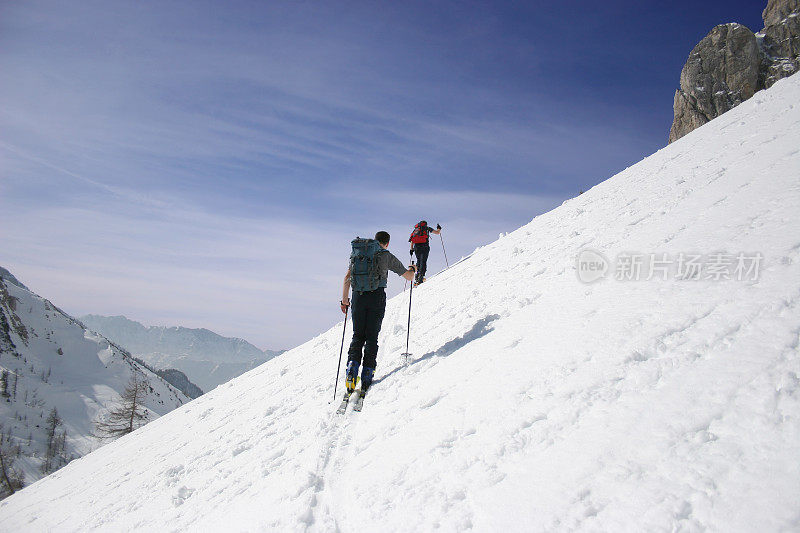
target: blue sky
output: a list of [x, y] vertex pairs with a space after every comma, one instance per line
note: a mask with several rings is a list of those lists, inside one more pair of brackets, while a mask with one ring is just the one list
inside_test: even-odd
[[[665, 146], [680, 70], [692, 47], [716, 24], [737, 21], [758, 32], [765, 2], [296, 2], [112, 1], [46, 2], [0, 2], [0, 262], [31, 288], [72, 314], [121, 314], [148, 324], [204, 327], [272, 349], [301, 343], [341, 318], [337, 306], [351, 238], [386, 228], [394, 237], [390, 248], [405, 261], [409, 229], [421, 218], [440, 223], [451, 262]], [[433, 243], [431, 270], [445, 266], [439, 243]], [[403, 289], [398, 277], [389, 293]]]

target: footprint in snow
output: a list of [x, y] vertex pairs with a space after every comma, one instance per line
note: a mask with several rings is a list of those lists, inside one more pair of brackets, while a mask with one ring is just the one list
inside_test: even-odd
[[443, 396], [439, 395], [429, 400], [420, 406], [421, 409], [426, 409], [436, 404]]
[[251, 448], [249, 442], [243, 442], [239, 444], [232, 450], [232, 457], [235, 457]]
[[181, 486], [178, 490], [176, 495], [172, 497], [172, 502], [175, 507], [182, 505], [193, 493], [196, 490], [185, 486]]

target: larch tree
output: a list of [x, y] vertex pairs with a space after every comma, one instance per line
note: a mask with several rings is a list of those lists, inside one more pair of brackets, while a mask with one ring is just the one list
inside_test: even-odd
[[41, 468], [42, 474], [48, 474], [57, 470], [67, 463], [66, 452], [66, 430], [59, 432], [57, 429], [63, 425], [63, 421], [54, 406], [47, 419], [45, 428], [47, 439], [47, 446], [45, 456]]
[[146, 422], [148, 413], [144, 405], [145, 400], [148, 393], [149, 385], [145, 378], [139, 372], [134, 372], [121, 396], [120, 402], [116, 407], [112, 408], [104, 418], [95, 422], [95, 435], [100, 438], [109, 438], [114, 439], [132, 432]]
[[15, 461], [19, 454], [19, 447], [13, 445], [3, 436], [2, 429], [2, 425], [0, 425], [0, 499], [7, 497], [23, 487], [24, 483], [24, 475], [15, 465]]

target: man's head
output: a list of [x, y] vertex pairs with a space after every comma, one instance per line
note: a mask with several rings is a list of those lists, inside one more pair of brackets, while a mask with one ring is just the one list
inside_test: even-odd
[[390, 234], [385, 231], [380, 231], [375, 234], [375, 238], [383, 248], [387, 248], [390, 240]]

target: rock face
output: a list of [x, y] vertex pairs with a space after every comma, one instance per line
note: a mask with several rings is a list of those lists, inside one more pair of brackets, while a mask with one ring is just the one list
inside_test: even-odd
[[794, 73], [800, 69], [800, 0], [770, 0], [762, 15], [764, 20], [765, 26], [757, 36], [761, 39], [761, 46], [764, 56], [761, 84], [767, 89], [778, 80]]
[[762, 13], [762, 17], [765, 25], [765, 27], [774, 26], [780, 23], [794, 12], [797, 12], [800, 7], [800, 0], [769, 0], [766, 7]]
[[733, 23], [716, 26], [703, 40], [695, 46], [682, 70], [680, 78], [680, 89], [676, 91], [674, 103], [675, 117], [670, 134], [670, 142], [682, 136], [734, 107], [754, 94], [757, 90], [761, 60], [760, 52], [755, 35], [744, 26]]
[[716, 26], [691, 52], [680, 76], [680, 88], [676, 91], [674, 99], [674, 118], [669, 137], [670, 143], [748, 99], [757, 91], [769, 87], [778, 80], [796, 72], [800, 66], [800, 0], [770, 0], [763, 13], [765, 28], [757, 34], [753, 34], [749, 29], [739, 24], [733, 23]]

